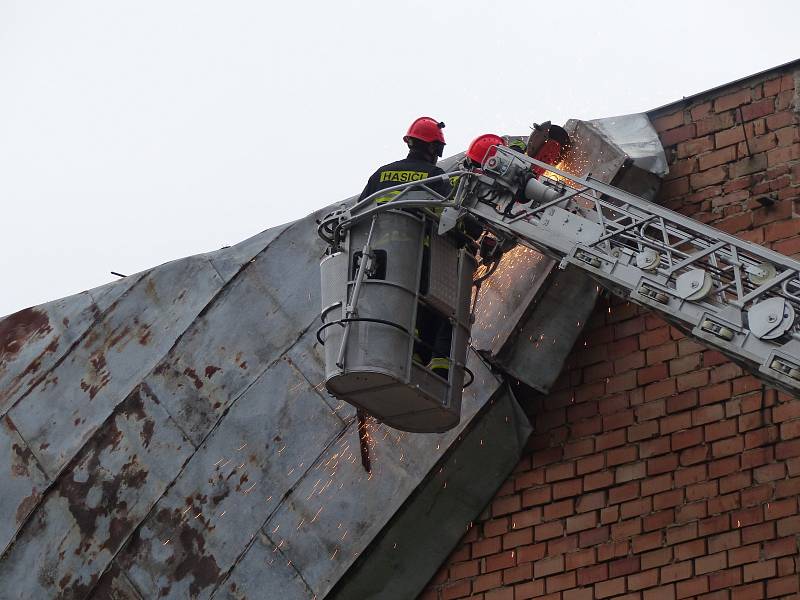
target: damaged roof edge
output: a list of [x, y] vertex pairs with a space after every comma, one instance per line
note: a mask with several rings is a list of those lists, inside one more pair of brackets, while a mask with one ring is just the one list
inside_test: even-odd
[[760, 78], [765, 78], [774, 73], [788, 70], [794, 67], [800, 68], [800, 58], [798, 58], [753, 74], [748, 75], [690, 95], [649, 110], [645, 112], [651, 118], [671, 111], [678, 108], [682, 105], [686, 105], [700, 97], [712, 95], [744, 82]]

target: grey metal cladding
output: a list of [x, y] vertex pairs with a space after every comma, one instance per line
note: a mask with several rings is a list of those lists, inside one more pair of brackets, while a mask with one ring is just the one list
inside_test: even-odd
[[43, 381], [9, 411], [9, 415], [49, 475], [54, 477], [90, 437], [111, 412], [150, 371], [192, 322], [221, 286], [221, 279], [206, 259], [189, 258], [165, 264], [149, 272], [96, 322], [75, 348], [52, 371], [52, 380]]
[[102, 429], [88, 441], [28, 521], [0, 564], [0, 597], [10, 599], [83, 598], [97, 582], [101, 573], [173, 479], [175, 473], [191, 454], [193, 447], [159, 405], [144, 389], [137, 388], [116, 411]]
[[25, 309], [0, 320], [0, 414], [4, 414], [66, 354], [74, 342], [89, 328], [96, 318], [97, 310], [87, 292], [79, 294], [35, 307]]
[[245, 264], [252, 260], [261, 252], [279, 235], [292, 224], [285, 224], [264, 231], [251, 237], [228, 248], [224, 248], [204, 255], [209, 259], [225, 282], [233, 278]]
[[218, 600], [250, 600], [267, 596], [284, 600], [311, 600], [315, 597], [313, 592], [304, 582], [301, 574], [294, 566], [263, 532], [259, 532], [248, 551], [243, 557], [229, 577], [211, 597]]
[[209, 597], [226, 573], [236, 562], [272, 512], [323, 451], [344, 428], [344, 424], [288, 361], [281, 359], [271, 366], [231, 407], [225, 418], [192, 457], [167, 493], [144, 522], [129, 546], [118, 556], [118, 563], [146, 598], [165, 593], [177, 597]]
[[209, 307], [189, 328], [179, 342], [158, 366], [148, 381], [168, 410], [195, 443], [199, 445], [230, 404], [244, 390], [272, 363], [297, 341], [300, 335], [316, 321], [319, 304], [319, 279], [298, 275], [315, 271], [323, 248], [315, 233], [315, 222], [311, 219], [305, 219], [285, 229], [228, 284]]
[[0, 510], [5, 517], [0, 522], [0, 557], [4, 553], [9, 544], [32, 511], [37, 507], [49, 482], [30, 449], [7, 418], [1, 418], [0, 423], [0, 472], [4, 475], [0, 497]]

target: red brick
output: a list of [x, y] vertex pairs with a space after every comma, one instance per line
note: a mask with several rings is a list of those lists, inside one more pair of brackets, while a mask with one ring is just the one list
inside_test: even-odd
[[536, 526], [534, 530], [534, 537], [536, 541], [548, 540], [563, 535], [564, 530], [561, 522], [551, 522]]
[[785, 465], [782, 463], [772, 463], [757, 468], [753, 470], [753, 478], [756, 483], [765, 483], [785, 478]]
[[566, 570], [574, 570], [581, 567], [592, 565], [596, 563], [596, 553], [594, 548], [589, 548], [584, 550], [580, 550], [576, 552], [565, 555], [565, 566]]
[[[498, 571], [490, 573], [479, 576], [473, 580], [472, 591], [474, 593], [479, 593], [484, 591], [502, 586], [502, 571]], [[542, 592], [543, 590], [543, 583], [542, 585]]]
[[800, 440], [797, 439], [786, 442], [778, 443], [775, 448], [775, 457], [778, 459], [783, 459], [800, 456]]
[[508, 496], [497, 498], [492, 502], [492, 512], [493, 516], [497, 516], [521, 510], [521, 497], [517, 494]]
[[660, 572], [661, 576], [661, 583], [667, 583], [687, 579], [692, 576], [692, 561], [683, 561], [685, 562], [674, 563], [661, 568]]
[[736, 146], [727, 146], [718, 150], [704, 154], [699, 157], [699, 170], [704, 171], [712, 167], [736, 160]]
[[777, 534], [782, 537], [787, 535], [800, 533], [800, 516], [794, 516], [777, 520]]
[[636, 446], [624, 446], [624, 447], [612, 449], [606, 452], [605, 458], [606, 460], [606, 464], [610, 467], [630, 462], [635, 461], [638, 455], [637, 448]]
[[546, 582], [546, 590], [548, 594], [564, 590], [575, 586], [576, 579], [575, 572], [569, 572], [564, 574], [547, 577]]
[[501, 551], [501, 539], [497, 537], [479, 541], [472, 544], [472, 554], [473, 558], [477, 558], [497, 553]]
[[442, 591], [442, 600], [450, 600], [467, 596], [471, 593], [471, 582], [467, 580], [448, 585]]
[[730, 518], [728, 514], [723, 514], [721, 515], [702, 520], [699, 524], [698, 529], [700, 537], [701, 536], [716, 534], [730, 529]]
[[668, 437], [664, 436], [662, 437], [655, 437], [648, 440], [639, 442], [639, 453], [641, 458], [648, 458], [668, 453], [670, 450], [670, 441]]
[[483, 596], [484, 600], [513, 600], [514, 592], [513, 588], [509, 587], [490, 591]]
[[705, 136], [692, 139], [681, 142], [677, 145], [677, 157], [680, 159], [684, 159], [688, 157], [692, 158], [702, 153], [714, 148], [714, 140], [712, 135], [706, 135]]
[[596, 438], [596, 449], [598, 452], [606, 449], [622, 446], [626, 443], [626, 430], [617, 430], [601, 435]]
[[741, 569], [738, 568], [709, 574], [709, 590], [729, 589], [741, 583]]
[[722, 148], [728, 146], [734, 145], [745, 140], [745, 134], [743, 128], [738, 125], [731, 128], [720, 131], [714, 134], [714, 144], [716, 148]]
[[728, 550], [728, 566], [733, 567], [759, 560], [759, 556], [760, 544], [752, 544], [739, 548], [735, 548]]
[[542, 507], [535, 507], [528, 510], [524, 510], [511, 515], [511, 529], [520, 529], [541, 523], [542, 519]]
[[692, 190], [697, 190], [716, 184], [723, 182], [728, 177], [728, 172], [726, 168], [720, 165], [698, 173], [691, 174], [689, 177], [690, 184]]
[[450, 566], [449, 577], [454, 580], [477, 576], [480, 571], [480, 560], [471, 560], [473, 561], [455, 563]]
[[742, 528], [742, 541], [744, 544], [748, 544], [775, 538], [775, 521], [770, 521], [760, 524]]
[[718, 113], [732, 109], [745, 104], [749, 104], [751, 100], [751, 91], [748, 87], [747, 88], [731, 92], [714, 100], [714, 111]]
[[757, 118], [765, 116], [774, 112], [775, 102], [773, 98], [765, 98], [763, 99], [741, 108], [741, 116], [746, 121], [750, 121]]
[[718, 421], [724, 418], [724, 407], [718, 404], [698, 408], [692, 411], [692, 421], [695, 426]]
[[674, 452], [688, 447], [696, 445], [701, 443], [703, 439], [703, 428], [696, 428], [674, 433], [671, 436], [671, 447]]
[[776, 563], [774, 559], [748, 564], [743, 565], [743, 582], [749, 582], [776, 576]]
[[552, 491], [550, 486], [525, 490], [522, 496], [522, 505], [526, 507], [537, 505], [544, 504], [550, 501], [552, 496]]
[[545, 542], [521, 547], [516, 549], [517, 559], [518, 562], [531, 562], [542, 559], [547, 555]]
[[[659, 117], [653, 120], [653, 126], [658, 133], [684, 125], [684, 115], [682, 110], [671, 114]], [[780, 90], [780, 79], [778, 79], [778, 90], [774, 93], [777, 94]]]
[[577, 532], [596, 527], [598, 523], [597, 513], [593, 511], [571, 517], [566, 520], [566, 531], [569, 533]]
[[697, 121], [697, 136], [703, 136], [713, 132], [732, 127], [735, 123], [733, 111], [726, 111]]
[[671, 129], [661, 133], [659, 137], [663, 146], [667, 147], [692, 138], [696, 136], [696, 128], [694, 123]]
[[581, 586], [586, 586], [608, 578], [608, 567], [607, 563], [604, 563], [579, 569], [577, 572], [577, 584]]
[[704, 501], [698, 501], [679, 506], [676, 510], [675, 522], [682, 524], [701, 519], [707, 516], [707, 503]]
[[786, 537], [771, 541], [765, 541], [763, 547], [764, 557], [767, 559], [796, 554], [800, 551], [796, 537], [792, 536], [790, 537]]
[[766, 583], [767, 593], [767, 597], [770, 598], [792, 594], [798, 592], [800, 589], [798, 586], [798, 575], [791, 575], [789, 576], [768, 580]]
[[670, 524], [674, 522], [675, 515], [673, 510], [663, 510], [665, 511], [660, 511], [647, 515], [643, 519], [643, 528], [645, 532], [656, 530], [660, 530], [666, 527]]
[[628, 576], [627, 580], [628, 590], [635, 591], [652, 587], [658, 584], [659, 569], [651, 569], [651, 570], [645, 571]]
[[676, 600], [675, 587], [673, 584], [668, 584], [644, 591], [642, 596], [643, 600]]
[[[652, 364], [658, 362], [662, 362], [673, 358], [677, 356], [677, 345], [673, 342], [669, 342], [662, 345], [650, 348], [646, 350], [646, 362]], [[668, 328], [667, 330], [667, 336], [668, 334]]]
[[709, 453], [709, 447], [706, 445], [701, 445], [688, 448], [680, 453], [679, 461], [681, 466], [690, 466], [707, 460]]
[[647, 496], [652, 495], [672, 488], [672, 475], [668, 473], [655, 477], [651, 477], [641, 482], [641, 496]]
[[593, 592], [591, 588], [586, 588], [580, 589], [564, 590], [562, 598], [564, 600], [593, 600]]
[[735, 530], [716, 535], [708, 538], [708, 552], [712, 554], [716, 553], [740, 546], [741, 542], [741, 533], [739, 530]]
[[663, 345], [670, 341], [670, 334], [668, 325], [653, 330], [644, 332], [638, 336], [638, 347], [644, 350], [657, 346]]
[[697, 539], [676, 545], [674, 548], [675, 558], [682, 561], [704, 555], [706, 552], [706, 539]]
[[506, 551], [499, 554], [494, 554], [485, 558], [485, 571], [490, 572], [510, 568], [516, 565], [515, 556], [515, 551]]
[[731, 600], [759, 600], [764, 598], [764, 584], [761, 582], [740, 587], [732, 591]]
[[[594, 529], [589, 529], [580, 532], [578, 542], [581, 548], [586, 548], [590, 546], [596, 546], [608, 541], [610, 538], [610, 530], [608, 526], [601, 527], [597, 527]], [[598, 550], [599, 555], [600, 550]]]
[[717, 441], [712, 444], [712, 453], [715, 458], [733, 455], [741, 453], [744, 449], [744, 436], [737, 436]]
[[533, 541], [533, 528], [528, 527], [528, 528], [517, 530], [506, 534], [502, 537], [503, 549], [506, 550], [520, 546], [531, 544]]
[[533, 563], [533, 576], [539, 578], [554, 574], [563, 572], [565, 567], [564, 555], [560, 556], [556, 556], [547, 558]]
[[641, 556], [642, 565], [642, 569], [648, 569], [665, 565], [672, 561], [672, 548], [661, 548], [663, 549], [656, 550], [646, 553]]
[[583, 487], [585, 491], [590, 491], [606, 487], [608, 487], [613, 484], [614, 477], [613, 473], [606, 471], [586, 475], [583, 479]]
[[702, 576], [679, 582], [676, 585], [676, 598], [679, 599], [686, 598], [694, 596], [698, 596], [709, 591], [708, 576]]
[[626, 592], [625, 577], [619, 577], [621, 578], [612, 579], [596, 583], [594, 587], [594, 595], [595, 599], [601, 599], [625, 593]]
[[695, 573], [699, 575], [716, 571], [719, 571], [727, 568], [727, 557], [725, 552], [718, 552], [720, 553], [713, 554], [695, 559], [694, 561], [695, 569]]
[[707, 504], [708, 510], [708, 514], [717, 515], [733, 510], [741, 506], [738, 493], [732, 493], [709, 498]]
[[657, 510], [678, 506], [683, 502], [684, 497], [684, 493], [683, 489], [677, 489], [657, 494], [654, 498], [654, 508]]
[[682, 526], [671, 527], [666, 530], [666, 538], [667, 544], [671, 545], [693, 539], [697, 537], [697, 523], [689, 523], [689, 524]]
[[[738, 428], [738, 422], [735, 418], [726, 420], [713, 422], [707, 425], [704, 429], [704, 437], [707, 442], [711, 442], [736, 435]], [[745, 446], [746, 444], [746, 437], [745, 439]]]

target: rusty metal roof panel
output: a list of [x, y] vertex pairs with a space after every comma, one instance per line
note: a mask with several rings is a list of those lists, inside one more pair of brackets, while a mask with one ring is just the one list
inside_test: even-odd
[[151, 370], [193, 321], [222, 285], [221, 279], [207, 259], [192, 258], [173, 262], [148, 272], [127, 293], [108, 309], [64, 359], [50, 371], [47, 377], [16, 404], [8, 413], [20, 433], [27, 441], [46, 472], [52, 477], [56, 476], [112, 411]]
[[2, 482], [2, 492], [0, 496], [0, 510], [5, 517], [0, 522], [0, 553], [4, 552], [22, 524], [39, 503], [49, 481], [24, 440], [20, 436], [9, 419], [3, 418], [0, 425], [0, 472], [5, 475]]
[[158, 503], [153, 512], [143, 523], [132, 542], [119, 556], [119, 563], [145, 597], [157, 596], [167, 590], [175, 596], [209, 597], [223, 576], [235, 563], [273, 511], [346, 425], [287, 360], [278, 360], [241, 396], [180, 473], [170, 491]]
[[69, 468], [49, 492], [0, 564], [0, 579], [3, 583], [2, 597], [24, 599], [85, 597], [98, 580], [104, 569], [174, 478], [174, 464], [180, 464], [190, 456], [193, 448], [153, 397], [138, 387], [118, 408], [106, 424], [82, 449]]

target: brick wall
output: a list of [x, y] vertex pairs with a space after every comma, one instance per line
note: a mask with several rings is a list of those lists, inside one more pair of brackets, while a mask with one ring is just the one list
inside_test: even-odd
[[[535, 427], [529, 451], [420, 597], [425, 600], [462, 598], [576, 600], [615, 598], [634, 600], [800, 598], [798, 536], [800, 532], [800, 403], [766, 387], [719, 354], [689, 339], [657, 317], [621, 300], [601, 300], [570, 358], [555, 390], [547, 397], [527, 400]], [[796, 111], [796, 63], [790, 68], [727, 86], [651, 115], [667, 152], [671, 171], [663, 187], [662, 202], [668, 207], [785, 254], [800, 255], [800, 120]], [[756, 198], [772, 193], [774, 206], [764, 207]]]

